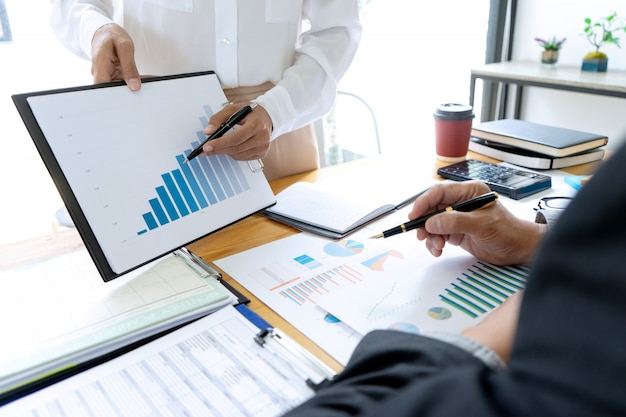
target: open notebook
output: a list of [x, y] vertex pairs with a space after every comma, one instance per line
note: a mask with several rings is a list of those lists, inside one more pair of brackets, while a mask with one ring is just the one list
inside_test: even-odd
[[313, 183], [305, 182], [297, 182], [288, 187], [277, 195], [277, 203], [261, 213], [270, 218], [292, 226], [300, 230], [335, 239], [344, 237], [386, 214], [394, 212], [411, 203], [422, 191], [416, 194], [407, 191], [403, 188], [388, 186], [373, 187], [369, 182], [357, 181], [352, 178], [332, 178]]

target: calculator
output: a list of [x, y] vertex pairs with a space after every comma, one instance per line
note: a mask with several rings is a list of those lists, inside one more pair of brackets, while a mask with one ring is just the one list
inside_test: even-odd
[[551, 187], [551, 177], [549, 176], [523, 170], [472, 159], [470, 159], [447, 166], [438, 169], [437, 172], [441, 177], [457, 181], [478, 180], [485, 182], [491, 190], [507, 196], [513, 199], [517, 200], [542, 191]]

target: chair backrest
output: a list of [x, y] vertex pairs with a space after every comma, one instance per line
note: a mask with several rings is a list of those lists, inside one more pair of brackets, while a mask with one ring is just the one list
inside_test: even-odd
[[318, 124], [317, 132], [320, 152], [320, 160], [322, 166], [332, 165], [382, 153], [376, 117], [371, 107], [364, 99], [353, 93], [345, 91], [338, 91], [334, 107]]

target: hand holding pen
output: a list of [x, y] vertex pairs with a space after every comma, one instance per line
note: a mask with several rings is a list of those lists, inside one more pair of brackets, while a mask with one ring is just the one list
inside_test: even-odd
[[186, 163], [199, 155], [203, 152], [203, 146], [210, 141], [214, 140], [221, 137], [247, 116], [258, 105], [254, 102], [248, 105], [242, 107], [229, 117], [227, 121], [223, 124], [212, 134], [206, 138], [206, 140], [188, 154], [184, 161]]
[[489, 206], [489, 205], [494, 204], [498, 197], [497, 193], [493, 191], [449, 206], [442, 209], [417, 218], [385, 231], [377, 235], [370, 237], [375, 239], [382, 238], [387, 238], [398, 234], [407, 232], [424, 226], [427, 220], [435, 215], [448, 211], [455, 210], [455, 211], [468, 212]]

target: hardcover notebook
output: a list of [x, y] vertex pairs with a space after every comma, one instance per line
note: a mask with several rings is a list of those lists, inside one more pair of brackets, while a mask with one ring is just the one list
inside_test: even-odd
[[477, 124], [472, 127], [471, 135], [477, 138], [503, 145], [515, 147], [554, 157], [564, 157], [606, 145], [608, 141], [608, 137], [604, 135], [551, 126], [514, 119], [502, 119]]
[[604, 149], [592, 149], [572, 155], [561, 157], [553, 157], [538, 153], [510, 146], [503, 146], [497, 143], [483, 140], [478, 138], [472, 137], [469, 144], [469, 149], [475, 152], [506, 162], [532, 169], [558, 169], [595, 161], [603, 159], [605, 153]]
[[216, 76], [212, 71], [143, 80], [142, 89], [133, 93], [122, 82], [14, 95], [13, 100], [102, 278], [108, 281], [275, 203], [275, 197], [262, 171], [248, 162], [235, 160], [225, 155], [196, 158], [184, 165], [184, 157], [206, 137], [203, 132], [211, 115], [219, 110], [226, 99]]

